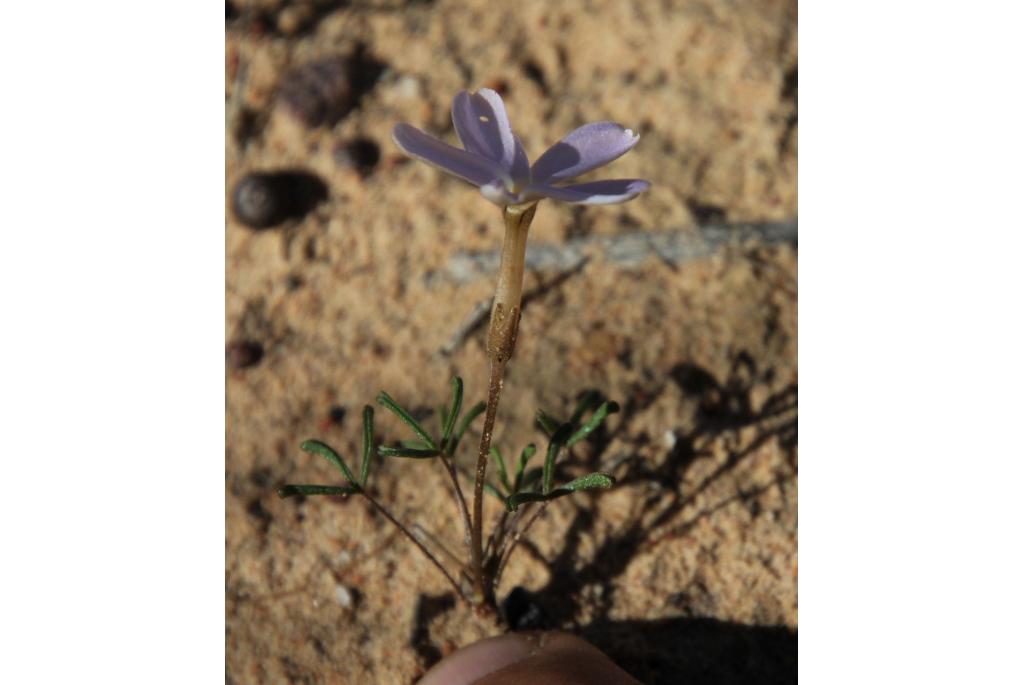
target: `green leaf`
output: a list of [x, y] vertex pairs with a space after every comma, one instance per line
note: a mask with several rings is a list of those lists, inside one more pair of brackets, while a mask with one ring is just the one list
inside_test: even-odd
[[390, 410], [404, 422], [432, 449], [437, 449], [437, 445], [417, 421], [404, 409], [397, 404], [385, 391], [381, 391], [377, 398], [378, 403], [384, 406]]
[[468, 411], [455, 434], [454, 440], [448, 454], [454, 454], [464, 434], [473, 420], [486, 411], [486, 404], [483, 402], [479, 402]]
[[277, 489], [277, 494], [282, 499], [294, 496], [301, 495], [307, 496], [312, 495], [336, 495], [345, 496], [359, 492], [359, 490], [353, 487], [326, 486], [324, 485], [308, 485], [286, 484]]
[[452, 433], [461, 410], [463, 398], [463, 382], [461, 378], [457, 376], [452, 379], [451, 383], [453, 396], [451, 409], [447, 414], [444, 421], [442, 440], [443, 446], [447, 444]]
[[373, 430], [374, 410], [372, 406], [368, 405], [364, 405], [363, 416], [363, 453], [360, 472], [360, 486], [365, 487], [368, 477], [371, 461], [374, 455], [373, 450]]
[[504, 459], [497, 446], [490, 446], [490, 454], [495, 460], [501, 485], [508, 491], [511, 492], [512, 490], [509, 483]]
[[607, 489], [616, 483], [613, 477], [597, 472], [576, 479], [547, 493], [527, 492], [514, 493], [505, 500], [508, 511], [516, 511], [519, 506], [525, 503], [533, 502], [548, 501], [580, 491], [598, 488]]
[[550, 497], [541, 493], [531, 492], [518, 492], [508, 497], [505, 501], [506, 509], [511, 512], [516, 511], [520, 505], [530, 502], [547, 501]]
[[398, 441], [399, 445], [406, 448], [415, 449], [429, 449], [429, 446], [425, 444], [422, 440], [416, 439], [403, 439]]
[[536, 414], [536, 422], [545, 434], [550, 438], [557, 431], [559, 424], [542, 410], [538, 410]]
[[619, 406], [616, 402], [607, 401], [602, 403], [592, 417], [582, 426], [567, 440], [566, 445], [570, 447], [584, 439], [598, 427], [608, 415], [619, 411]]
[[437, 449], [421, 449], [402, 447], [396, 447], [380, 446], [378, 449], [378, 454], [383, 457], [400, 457], [422, 459], [437, 457], [441, 452]]
[[553, 484], [554, 470], [555, 462], [560, 451], [563, 445], [572, 433], [573, 425], [566, 423], [560, 426], [553, 434], [550, 441], [544, 466], [542, 492], [547, 493], [551, 491]]
[[605, 489], [612, 487], [616, 483], [616, 478], [600, 472], [596, 472], [575, 479], [566, 484], [559, 487], [555, 492], [565, 490], [569, 492], [573, 492], [598, 488]]
[[358, 482], [340, 456], [329, 446], [322, 442], [315, 440], [306, 440], [299, 446], [303, 451], [321, 456], [338, 468], [352, 485], [358, 488]]
[[513, 492], [519, 491], [523, 484], [523, 474], [528, 463], [536, 452], [536, 444], [530, 443], [523, 449], [518, 462], [514, 483]]

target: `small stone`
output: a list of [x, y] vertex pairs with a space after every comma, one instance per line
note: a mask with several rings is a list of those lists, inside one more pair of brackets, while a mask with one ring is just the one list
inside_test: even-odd
[[232, 198], [234, 213], [241, 222], [252, 228], [268, 228], [280, 222], [283, 214], [282, 208], [284, 201], [278, 188], [272, 177], [264, 174], [252, 174], [245, 177], [237, 184]]
[[349, 608], [352, 604], [352, 595], [348, 588], [341, 584], [337, 584], [335, 590], [336, 599], [343, 608]]
[[331, 423], [339, 426], [343, 424], [347, 413], [346, 407], [336, 405], [331, 407], [328, 413], [328, 417]]
[[259, 230], [273, 227], [293, 218], [301, 218], [327, 197], [327, 187], [321, 180], [311, 174], [297, 171], [282, 172], [256, 172], [245, 175], [236, 185], [232, 195], [232, 203], [234, 214], [239, 221], [250, 228]]
[[262, 345], [258, 342], [245, 340], [232, 342], [226, 345], [226, 362], [229, 368], [235, 370], [240, 370], [252, 367], [259, 363], [263, 357], [264, 353]]
[[307, 63], [291, 70], [282, 76], [278, 89], [278, 97], [285, 105], [289, 112], [309, 128], [314, 128], [323, 124], [332, 125], [346, 115], [354, 107], [355, 99], [350, 74], [351, 69], [348, 58], [335, 56]]
[[353, 169], [364, 177], [370, 174], [379, 162], [381, 156], [379, 146], [372, 140], [368, 138], [357, 138], [347, 143], [339, 146], [334, 150], [334, 159], [343, 167]]
[[393, 91], [398, 98], [405, 99], [414, 99], [419, 97], [421, 93], [421, 89], [419, 80], [415, 76], [407, 75], [400, 78], [394, 86]]

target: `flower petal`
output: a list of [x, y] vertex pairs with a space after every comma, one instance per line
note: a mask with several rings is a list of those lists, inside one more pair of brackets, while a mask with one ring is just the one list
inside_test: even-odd
[[532, 166], [532, 177], [535, 182], [544, 183], [569, 180], [610, 162], [624, 154], [634, 147], [639, 139], [639, 135], [613, 122], [598, 122], [585, 125], [571, 132], [544, 153]]
[[478, 186], [484, 185], [506, 174], [496, 163], [485, 157], [456, 148], [428, 135], [408, 124], [400, 123], [393, 128], [392, 139], [406, 154], [426, 162]]
[[513, 184], [522, 187], [529, 185], [531, 182], [531, 171], [528, 157], [524, 147], [521, 141], [517, 135], [513, 135], [514, 141], [514, 155], [510, 172]]
[[499, 164], [507, 173], [511, 173], [516, 159], [516, 144], [504, 105], [500, 97], [495, 91], [485, 88], [474, 94], [462, 91], [454, 98], [452, 108], [452, 118], [457, 134], [467, 151], [484, 156]]
[[632, 199], [649, 188], [651, 184], [647, 181], [639, 179], [617, 179], [598, 181], [561, 187], [557, 187], [544, 184], [533, 184], [524, 191], [523, 195], [531, 198], [538, 197], [546, 197], [574, 204], [599, 205], [621, 203]]

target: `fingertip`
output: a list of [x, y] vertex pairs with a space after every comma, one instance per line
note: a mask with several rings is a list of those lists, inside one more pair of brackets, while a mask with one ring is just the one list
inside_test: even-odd
[[638, 681], [621, 669], [606, 655], [588, 642], [566, 633], [553, 632], [549, 633], [514, 633], [481, 641], [458, 651], [435, 666], [419, 681], [418, 685], [592, 685], [597, 682], [606, 685], [640, 685]]
[[437, 664], [419, 681], [418, 685], [469, 685], [492, 673], [529, 657], [534, 649], [530, 642], [519, 634], [512, 633], [501, 636], [485, 639], [457, 651]]

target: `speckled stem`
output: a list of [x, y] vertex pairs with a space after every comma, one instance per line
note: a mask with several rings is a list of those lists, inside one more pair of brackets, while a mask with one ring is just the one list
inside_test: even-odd
[[527, 237], [536, 209], [535, 203], [527, 206], [509, 206], [504, 209], [505, 231], [499, 272], [487, 341], [487, 353], [490, 364], [487, 404], [477, 464], [473, 504], [473, 524], [471, 548], [475, 604], [483, 607], [493, 594], [486, 577], [483, 562], [482, 509], [483, 491], [494, 423], [503, 383], [505, 368], [514, 351], [520, 315]]

